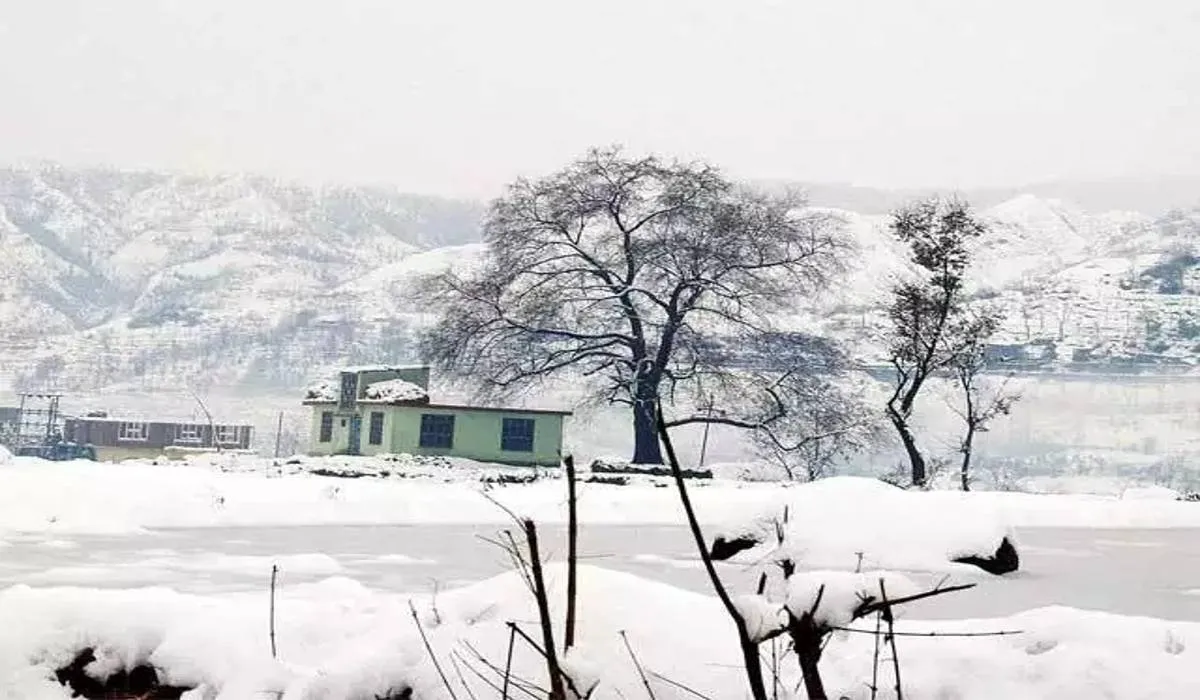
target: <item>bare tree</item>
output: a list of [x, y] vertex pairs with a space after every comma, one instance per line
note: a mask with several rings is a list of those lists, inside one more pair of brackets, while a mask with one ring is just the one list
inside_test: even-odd
[[1007, 416], [1020, 395], [1007, 390], [1007, 381], [991, 387], [983, 375], [987, 365], [987, 343], [999, 324], [999, 316], [992, 312], [985, 312], [965, 322], [957, 332], [963, 340], [962, 348], [951, 364], [962, 405], [955, 410], [964, 422], [965, 430], [959, 449], [962, 458], [960, 466], [960, 483], [963, 491], [970, 490], [970, 471], [975, 437], [978, 433], [986, 432], [991, 421], [1000, 416]]
[[881, 415], [869, 408], [861, 387], [845, 382], [813, 381], [802, 401], [805, 410], [788, 412], [765, 429], [754, 431], [751, 440], [759, 454], [782, 470], [789, 480], [812, 481], [832, 473], [838, 464], [846, 458], [869, 449], [880, 441]]
[[[697, 406], [711, 393], [723, 404], [727, 389], [750, 392], [789, 411], [784, 389], [791, 368], [780, 363], [744, 368], [743, 356], [774, 334], [774, 315], [797, 304], [799, 295], [819, 285], [835, 270], [842, 239], [839, 219], [805, 208], [797, 194], [769, 194], [737, 186], [708, 164], [669, 162], [656, 157], [628, 158], [618, 149], [594, 150], [561, 171], [537, 180], [518, 180], [491, 207], [483, 229], [487, 252], [480, 268], [468, 274], [445, 273], [431, 280], [424, 293], [440, 313], [440, 320], [424, 337], [425, 356], [445, 369], [477, 382], [484, 395], [515, 394], [553, 376], [583, 377], [594, 388], [593, 399], [630, 407], [635, 435], [634, 463], [662, 463], [661, 449], [655, 434], [657, 401], [664, 397], [669, 405]], [[754, 428], [771, 416], [726, 414], [713, 421]], [[700, 415], [686, 415], [673, 424], [703, 422]]]
[[962, 350], [961, 320], [967, 306], [964, 284], [970, 261], [969, 243], [986, 232], [986, 226], [974, 217], [967, 203], [954, 199], [946, 201], [932, 198], [901, 208], [892, 217], [891, 230], [899, 240], [909, 245], [913, 260], [921, 275], [920, 280], [901, 282], [894, 290], [888, 313], [890, 324], [889, 359], [895, 373], [895, 386], [886, 406], [889, 419], [899, 435], [910, 462], [912, 485], [924, 486], [928, 478], [927, 465], [911, 429], [911, 417], [916, 400], [928, 379], [936, 373], [946, 370]]

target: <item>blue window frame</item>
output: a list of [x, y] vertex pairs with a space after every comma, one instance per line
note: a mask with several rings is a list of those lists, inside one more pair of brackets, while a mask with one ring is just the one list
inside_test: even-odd
[[370, 445], [382, 445], [383, 441], [384, 423], [384, 413], [380, 412], [371, 412], [369, 422], [368, 441]]
[[533, 452], [535, 422], [533, 419], [515, 418], [504, 418], [502, 423], [501, 440], [501, 447], [502, 451]]
[[425, 448], [452, 448], [455, 419], [454, 415], [422, 414], [419, 441], [419, 446]]
[[332, 441], [333, 423], [333, 416], [332, 412], [322, 412], [319, 430], [319, 442], [327, 443]]

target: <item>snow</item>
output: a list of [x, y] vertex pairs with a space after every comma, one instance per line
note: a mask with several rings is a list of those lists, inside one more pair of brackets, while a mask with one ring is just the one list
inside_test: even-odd
[[[426, 595], [379, 591], [352, 580], [334, 552], [274, 556], [146, 549], [134, 564], [116, 566], [100, 552], [77, 566], [47, 567], [22, 579], [46, 588], [16, 585], [0, 591], [0, 697], [66, 699], [52, 672], [86, 647], [96, 648], [98, 675], [141, 663], [153, 664], [165, 682], [200, 687], [191, 697], [219, 700], [274, 696], [287, 700], [368, 700], [410, 685], [418, 698], [448, 698], [421, 640], [409, 608], [410, 600], [440, 662], [480, 663], [469, 649], [503, 665], [512, 620], [537, 639], [535, 607], [525, 582], [514, 572]], [[17, 456], [0, 471], [0, 534], [55, 549], [70, 544], [67, 533], [126, 533], [146, 528], [339, 524], [509, 523], [489, 497], [542, 523], [563, 523], [563, 482], [550, 470], [532, 483], [485, 487], [480, 478], [503, 468], [460, 462], [409, 464], [395, 458], [316, 458], [281, 464], [264, 458], [197, 455], [182, 464], [51, 462]], [[787, 505], [786, 550], [804, 563], [774, 599], [734, 589], [734, 603], [754, 639], [765, 639], [781, 628], [785, 606], [796, 614], [814, 610], [819, 623], [873, 629], [874, 620], [850, 620], [862, 597], [876, 595], [882, 577], [892, 598], [917, 592], [916, 578], [878, 569], [923, 566], [944, 571], [948, 554], [986, 543], [1014, 527], [1047, 522], [1077, 527], [1151, 523], [1156, 527], [1200, 526], [1200, 505], [1168, 500], [1165, 493], [1129, 491], [1106, 496], [905, 491], [870, 479], [834, 478], [800, 486], [718, 479], [695, 483], [691, 493], [703, 522], [772, 530]], [[1102, 697], [1172, 698], [1200, 696], [1200, 624], [1053, 607], [1032, 609], [1009, 617], [977, 620], [897, 620], [899, 632], [1018, 632], [995, 637], [898, 637], [906, 695], [914, 697], [1069, 700]], [[579, 645], [562, 657], [565, 670], [585, 689], [595, 683], [595, 700], [645, 697], [645, 688], [625, 645], [627, 640], [660, 700], [691, 697], [659, 675], [716, 698], [743, 697], [745, 687], [730, 619], [714, 597], [586, 564], [579, 569]], [[627, 486], [580, 484], [582, 525], [683, 522], [676, 495], [663, 479], [638, 478]], [[865, 700], [875, 651], [871, 635], [835, 632], [821, 665], [831, 696]], [[161, 586], [179, 571], [197, 577], [261, 576], [262, 589], [187, 595]], [[267, 634], [266, 587], [272, 565], [282, 570], [276, 609], [279, 659], [272, 659]], [[565, 567], [553, 561], [545, 567], [556, 634], [561, 634], [565, 591]], [[522, 678], [544, 679], [544, 664], [536, 652], [518, 644], [513, 667]], [[315, 476], [310, 470], [341, 465], [377, 475], [357, 480]], [[785, 654], [781, 686], [797, 688], [799, 670]], [[435, 562], [396, 554], [377, 561], [432, 566]], [[77, 585], [131, 585], [136, 581], [159, 586], [118, 591]], [[469, 669], [463, 672], [479, 698], [492, 697]], [[891, 684], [890, 664], [881, 666], [883, 688]], [[983, 587], [953, 596], [987, 595]], [[560, 542], [547, 542], [547, 550], [561, 554]], [[1016, 585], [1004, 577], [988, 586]]]
[[[279, 695], [290, 700], [333, 698], [365, 700], [409, 684], [420, 698], [448, 698], [411, 619], [408, 596], [378, 593], [341, 577], [280, 589], [277, 604], [278, 661], [270, 657], [264, 593], [188, 596], [159, 588], [119, 591], [72, 588], [43, 589], [15, 586], [0, 592], [0, 685], [12, 698], [68, 698], [51, 673], [86, 646], [97, 648], [96, 675], [148, 661], [168, 683], [203, 687], [202, 697], [221, 700]], [[900, 633], [1018, 631], [1006, 636], [967, 638], [897, 638], [906, 694], [914, 697], [1081, 700], [1104, 697], [1162, 700], [1197, 696], [1200, 625], [1055, 607], [1031, 610], [1008, 618], [960, 621], [897, 620]], [[626, 638], [660, 700], [680, 700], [690, 695], [659, 677], [686, 684], [711, 698], [743, 697], [744, 685], [731, 623], [714, 598], [591, 566], [580, 567], [579, 647], [563, 657], [564, 668], [584, 686], [597, 681], [596, 700], [646, 697], [642, 682], [623, 643]], [[437, 657], [454, 680], [451, 658], [472, 661], [471, 648], [496, 665], [504, 664], [511, 620], [536, 637], [534, 602], [520, 576], [510, 573], [469, 586], [411, 599]], [[867, 698], [874, 650], [870, 635], [836, 633], [823, 654], [822, 671], [831, 697]], [[515, 675], [544, 683], [544, 666], [537, 653], [518, 643], [513, 666]], [[561, 633], [565, 571], [554, 564], [546, 570], [556, 632]], [[797, 688], [798, 670], [786, 654], [780, 669], [782, 687]], [[463, 673], [479, 697], [492, 697], [470, 670]], [[890, 663], [880, 665], [881, 686], [891, 686]], [[831, 601], [854, 586], [828, 588]], [[874, 624], [865, 620], [856, 624], [866, 630]]]
[[[488, 524], [509, 522], [507, 516], [481, 493], [544, 523], [564, 523], [563, 484], [555, 471], [507, 468], [455, 460], [419, 461], [414, 468], [395, 458], [303, 458], [296, 465], [244, 455], [199, 455], [182, 462], [138, 460], [115, 464], [82, 461], [52, 462], [18, 456], [0, 471], [0, 533], [117, 534], [152, 528], [186, 527], [390, 524]], [[694, 485], [691, 498], [710, 536], [747, 527], [773, 535], [773, 520], [781, 517], [786, 504], [793, 536], [788, 539], [807, 568], [854, 569], [859, 551], [864, 552], [863, 568], [897, 569], [946, 566], [946, 558], [959, 550], [993, 549], [1010, 528], [1035, 527], [1110, 528], [1200, 527], [1200, 505], [1186, 502], [1098, 495], [1044, 495], [1002, 492], [904, 491], [870, 479], [843, 477], [798, 485], [709, 480]], [[673, 489], [655, 487], [667, 480], [644, 477], [624, 486], [596, 483], [580, 484], [580, 517], [584, 524], [680, 524], [683, 514]], [[335, 471], [346, 468], [380, 475], [356, 480], [311, 475], [314, 468]], [[501, 473], [537, 477], [529, 484], [491, 485]]]
[[913, 595], [921, 591], [909, 578], [889, 572], [805, 571], [796, 573], [787, 580], [785, 607], [796, 618], [810, 613], [817, 626], [839, 627], [847, 625], [854, 619], [854, 611], [867, 599], [881, 600], [881, 584], [890, 599]]
[[429, 398], [425, 389], [416, 384], [398, 378], [373, 383], [367, 386], [364, 392], [365, 398], [363, 402], [395, 403], [419, 401]]
[[8, 465], [13, 461], [14, 457], [12, 453], [3, 445], [0, 445], [0, 466]]
[[780, 630], [786, 628], [787, 622], [787, 612], [782, 604], [772, 602], [763, 595], [749, 595], [732, 596], [732, 602], [746, 629], [747, 634], [752, 641], [761, 642]]
[[303, 398], [307, 401], [326, 402], [336, 402], [338, 399], [338, 388], [335, 382], [331, 380], [321, 380], [307, 387]]
[[[734, 520], [723, 529], [726, 538], [753, 533], [764, 547], [774, 548], [773, 559], [788, 558], [803, 568], [853, 569], [870, 568], [962, 572], [967, 566], [951, 563], [954, 558], [970, 555], [991, 556], [1004, 538], [1014, 536], [1002, 515], [982, 499], [945, 498], [947, 492], [930, 493], [907, 491], [873, 479], [858, 477], [835, 477], [788, 489], [782, 500], [748, 520]], [[752, 561], [762, 558], [761, 547], [739, 556]], [[777, 541], [779, 532], [784, 536], [782, 547]]]

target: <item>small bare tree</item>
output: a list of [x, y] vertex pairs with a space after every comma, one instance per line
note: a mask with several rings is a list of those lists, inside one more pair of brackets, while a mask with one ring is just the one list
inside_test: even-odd
[[963, 491], [970, 490], [970, 473], [974, 444], [977, 434], [988, 430], [989, 425], [996, 417], [1008, 415], [1021, 395], [1007, 390], [1007, 380], [991, 387], [983, 374], [987, 366], [987, 344], [999, 323], [999, 316], [991, 312], [986, 312], [963, 323], [956, 332], [962, 340], [963, 345], [951, 364], [962, 407], [955, 409], [964, 423], [964, 433], [958, 449], [961, 455], [960, 472], [960, 483]]
[[[519, 179], [492, 205], [484, 225], [485, 258], [479, 269], [467, 274], [445, 273], [430, 281], [421, 295], [440, 312], [440, 319], [424, 337], [425, 356], [494, 396], [518, 393], [553, 375], [580, 377], [591, 384], [596, 400], [628, 406], [632, 413], [635, 463], [662, 463], [662, 454], [655, 432], [658, 399], [693, 407], [727, 386], [750, 391], [790, 411], [792, 406], [780, 391], [793, 368], [782, 364], [742, 370], [744, 354], [772, 335], [777, 312], [793, 308], [804, 292], [816, 288], [836, 269], [843, 238], [838, 218], [806, 208], [796, 194], [773, 195], [736, 185], [708, 164], [671, 162], [655, 157], [629, 158], [616, 149], [594, 150], [559, 172], [537, 180]], [[764, 417], [727, 415], [720, 422], [758, 428]], [[676, 423], [701, 422], [701, 416], [685, 416]]]
[[846, 458], [867, 450], [879, 442], [882, 416], [869, 408], [861, 387], [844, 382], [814, 381], [803, 401], [804, 410], [784, 414], [766, 430], [756, 430], [750, 439], [759, 454], [782, 470], [789, 480], [812, 481], [830, 474]]
[[959, 332], [964, 328], [962, 321], [968, 302], [964, 289], [970, 258], [969, 244], [987, 231], [985, 225], [974, 217], [967, 203], [954, 199], [946, 201], [932, 198], [901, 208], [892, 217], [891, 230], [898, 239], [908, 245], [921, 277], [916, 280], [901, 282], [894, 290], [887, 312], [890, 321], [889, 360], [895, 373], [894, 390], [886, 404], [887, 415], [899, 436], [910, 462], [912, 485], [925, 486], [928, 476], [928, 468], [912, 430], [911, 419], [916, 400], [929, 379], [937, 373], [947, 370], [963, 348], [964, 339]]

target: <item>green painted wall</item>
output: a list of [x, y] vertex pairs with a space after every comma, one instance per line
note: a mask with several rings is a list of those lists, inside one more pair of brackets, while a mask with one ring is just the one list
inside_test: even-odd
[[[342, 454], [346, 453], [349, 442], [349, 414], [339, 414], [333, 405], [314, 406], [310, 436], [310, 448], [309, 453], [315, 455], [323, 455]], [[332, 441], [325, 443], [319, 442], [321, 417], [325, 410], [334, 413]]]
[[[360, 454], [367, 455], [398, 453], [457, 456], [480, 461], [524, 465], [538, 465], [555, 466], [559, 464], [562, 447], [563, 416], [555, 414], [534, 414], [517, 411], [488, 411], [464, 409], [445, 409], [416, 406], [360, 405], [357, 410], [362, 419]], [[334, 410], [333, 406], [314, 406], [311, 429], [310, 455], [344, 454], [348, 453], [349, 416], [334, 414], [333, 441], [326, 443], [318, 442], [321, 412]], [[419, 447], [421, 416], [426, 413], [455, 416], [453, 447], [449, 449]], [[535, 421], [533, 452], [505, 451], [501, 449], [501, 431], [504, 418], [527, 418]], [[370, 415], [373, 411], [384, 413], [383, 445], [369, 445]]]

